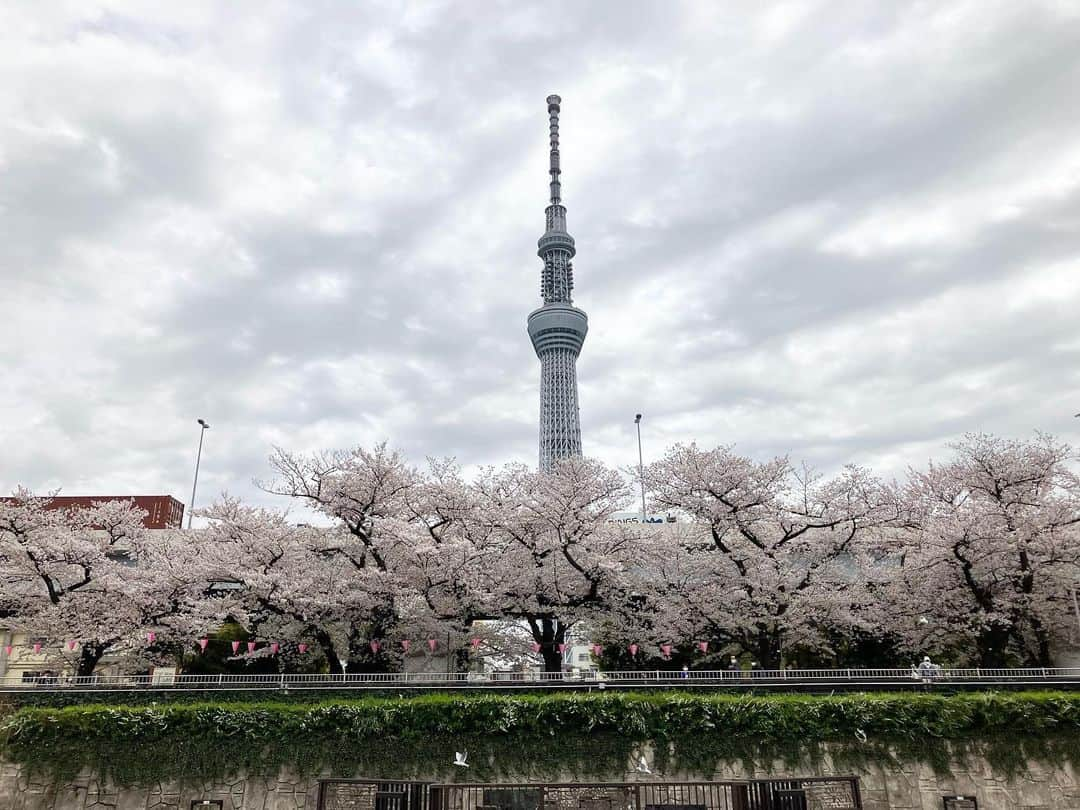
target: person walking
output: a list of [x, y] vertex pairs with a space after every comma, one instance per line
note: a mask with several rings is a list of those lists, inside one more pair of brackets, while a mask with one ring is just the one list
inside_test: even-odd
[[929, 686], [940, 668], [932, 662], [930, 656], [924, 656], [916, 671], [917, 675], [922, 681], [925, 686]]
[[731, 655], [727, 668], [731, 678], [737, 678], [741, 668], [737, 659], [734, 655]]
[[917, 670], [920, 676], [926, 679], [932, 677], [934, 673], [934, 665], [929, 656], [924, 656], [921, 663], [919, 665]]

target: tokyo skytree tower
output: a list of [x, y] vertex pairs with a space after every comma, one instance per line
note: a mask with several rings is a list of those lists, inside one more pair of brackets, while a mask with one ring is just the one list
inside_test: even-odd
[[528, 332], [541, 365], [539, 445], [539, 468], [549, 472], [557, 459], [582, 455], [576, 365], [588, 328], [587, 315], [572, 305], [574, 240], [566, 231], [566, 208], [561, 203], [559, 132], [560, 96], [552, 95], [547, 98], [550, 132], [550, 203], [546, 209], [546, 231], [538, 242], [538, 254], [544, 263], [541, 279], [542, 306], [528, 316]]

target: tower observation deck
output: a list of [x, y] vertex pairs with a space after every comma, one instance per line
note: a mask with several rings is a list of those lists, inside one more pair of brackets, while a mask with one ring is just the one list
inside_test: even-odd
[[548, 472], [559, 458], [582, 455], [576, 365], [587, 332], [588, 324], [586, 313], [572, 305], [574, 241], [566, 229], [566, 209], [561, 200], [561, 177], [559, 137], [560, 96], [552, 95], [547, 98], [550, 136], [550, 202], [546, 209], [546, 230], [538, 242], [538, 255], [543, 261], [541, 280], [542, 306], [528, 315], [528, 332], [541, 366], [539, 445], [539, 468]]

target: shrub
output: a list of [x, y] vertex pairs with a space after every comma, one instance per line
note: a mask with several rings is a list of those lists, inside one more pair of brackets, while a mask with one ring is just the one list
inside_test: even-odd
[[83, 705], [58, 708], [24, 707], [0, 722], [0, 751], [5, 757], [64, 777], [86, 767], [124, 783], [161, 779], [210, 778], [237, 773], [272, 774], [287, 764], [303, 773], [330, 772], [340, 777], [362, 773], [385, 778], [446, 777], [454, 750], [470, 750], [471, 779], [504, 775], [531, 779], [571, 773], [584, 778], [622, 772], [634, 748], [652, 743], [658, 768], [709, 777], [720, 761], [810, 762], [827, 752], [853, 769], [870, 761], [901, 757], [926, 761], [942, 769], [958, 755], [981, 754], [1002, 768], [1022, 768], [1028, 757], [1058, 762], [1080, 760], [1080, 695], [1053, 693], [878, 694], [739, 696], [663, 692], [535, 695], [428, 695], [410, 698], [371, 698], [304, 703], [262, 702], [240, 703], [197, 702], [142, 706]]

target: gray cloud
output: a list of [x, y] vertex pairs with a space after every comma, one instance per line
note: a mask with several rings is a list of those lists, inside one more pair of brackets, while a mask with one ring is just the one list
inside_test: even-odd
[[169, 492], [187, 501], [198, 416], [211, 421], [201, 478], [204, 496], [222, 489], [265, 500], [250, 482], [266, 475], [271, 444], [304, 450], [389, 440], [414, 457], [453, 455], [468, 465], [534, 458], [539, 372], [524, 330], [524, 316], [538, 303], [539, 261], [534, 254], [546, 197], [545, 95], [562, 94], [564, 189], [578, 248], [576, 294], [592, 325], [579, 366], [585, 450], [620, 466], [636, 461], [631, 415], [644, 411], [647, 453], [679, 440], [730, 444], [755, 454], [787, 452], [830, 470], [851, 460], [897, 475], [972, 428], [1022, 436], [1038, 428], [1076, 439], [1070, 415], [1080, 408], [1080, 266], [1080, 148], [1076, 146], [1080, 21], [1069, 3], [775, 4], [752, 13], [700, 4], [407, 4], [270, 3], [255, 16], [218, 4], [161, 7], [119, 3], [15, 10], [0, 43], [7, 92], [0, 100], [0, 274], [7, 305], [0, 329], [0, 486], [64, 487], [67, 492]]

